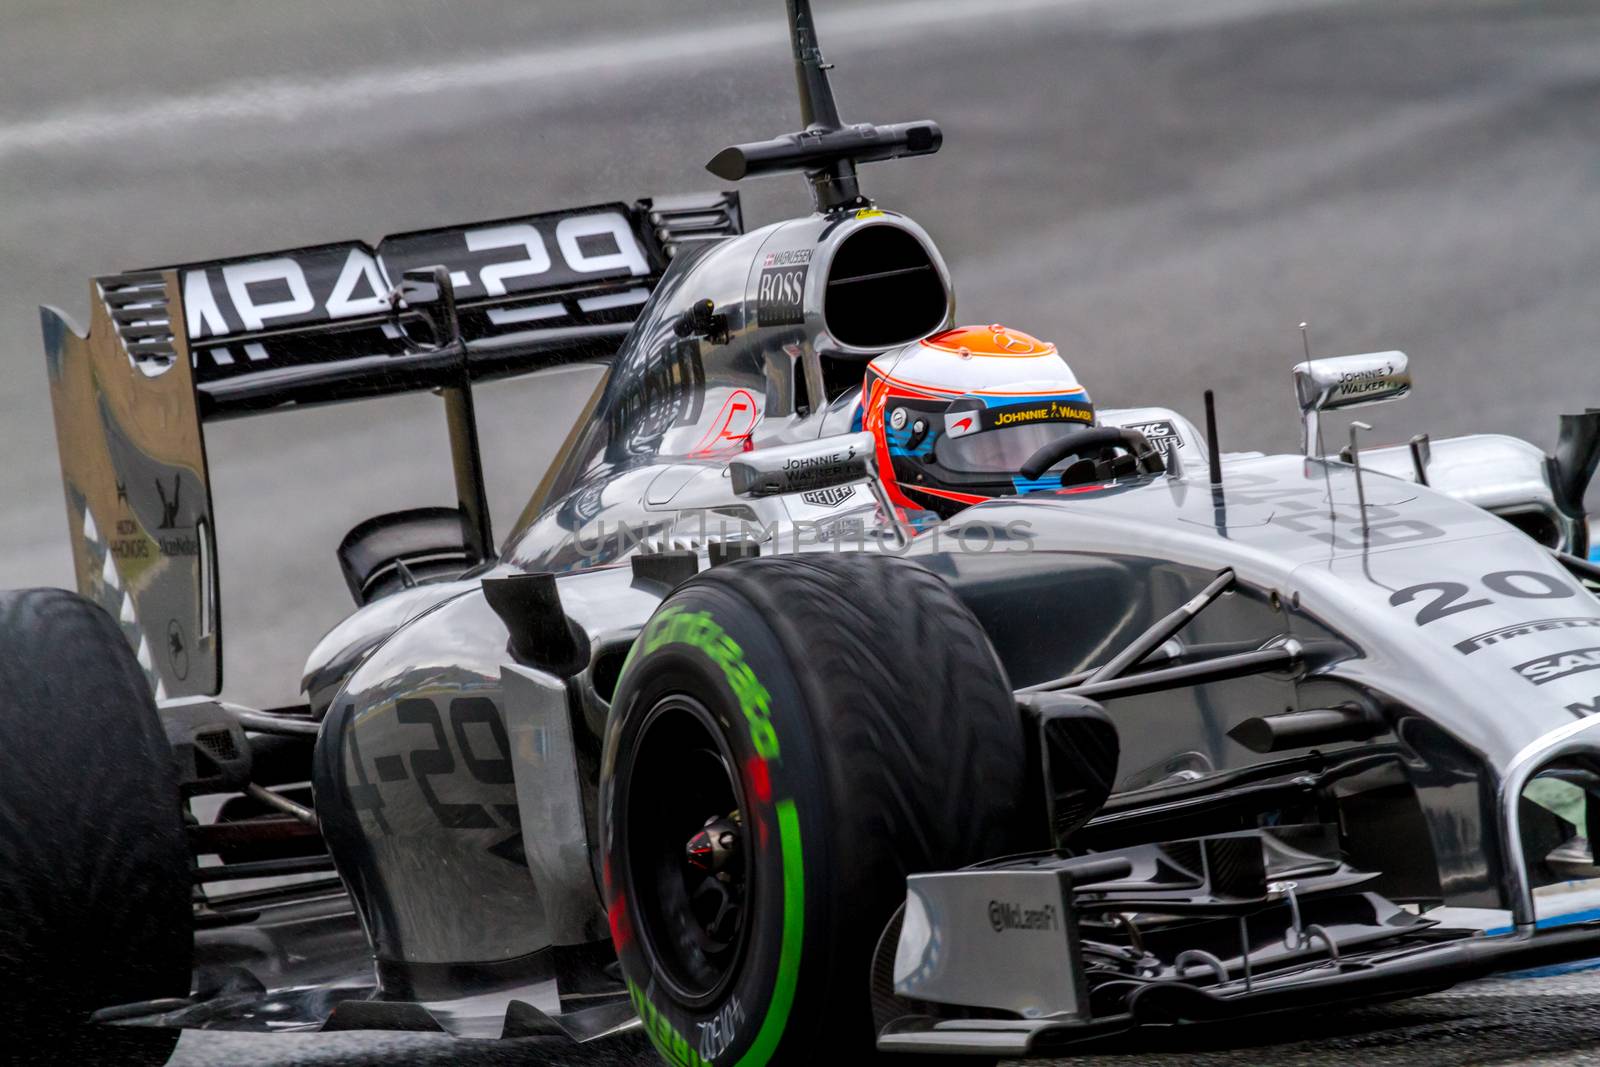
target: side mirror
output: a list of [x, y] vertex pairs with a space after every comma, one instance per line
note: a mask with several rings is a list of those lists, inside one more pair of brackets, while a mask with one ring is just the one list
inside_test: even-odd
[[822, 438], [791, 445], [766, 448], [741, 455], [728, 463], [733, 493], [745, 497], [762, 497], [812, 491], [871, 479], [874, 475], [875, 440], [870, 433], [855, 433]]
[[1585, 503], [1585, 495], [1600, 463], [1600, 409], [1590, 407], [1582, 414], [1563, 414], [1560, 418], [1560, 431], [1555, 451], [1548, 459], [1551, 486], [1558, 507], [1563, 514], [1569, 553], [1586, 556], [1589, 548]]
[[1408, 358], [1404, 352], [1390, 351], [1313, 360], [1297, 364], [1294, 368], [1295, 389], [1303, 420], [1302, 450], [1307, 457], [1313, 456], [1321, 412], [1357, 407], [1402, 398], [1412, 390]]

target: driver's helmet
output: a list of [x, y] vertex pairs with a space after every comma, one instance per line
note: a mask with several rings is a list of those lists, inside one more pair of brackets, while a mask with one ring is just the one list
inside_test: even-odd
[[1090, 398], [1052, 343], [997, 325], [957, 327], [879, 356], [867, 368], [862, 397], [862, 428], [876, 436], [879, 470], [892, 502], [912, 514], [929, 511], [942, 518], [989, 498], [1061, 487], [1058, 469], [1030, 481], [1019, 470], [1039, 448], [1076, 428], [1094, 425], [1094, 411]]

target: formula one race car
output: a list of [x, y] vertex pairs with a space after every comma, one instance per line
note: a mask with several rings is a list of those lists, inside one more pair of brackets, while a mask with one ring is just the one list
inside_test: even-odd
[[[1222, 453], [1209, 396], [1206, 433], [1170, 408], [1066, 410], [997, 495], [920, 520], [884, 487], [924, 425], [914, 382], [885, 416], [862, 397], [865, 363], [948, 330], [954, 308], [946, 266], [923, 229], [860, 195], [857, 164], [938, 150], [935, 124], [843, 125], [803, 0], [788, 5], [805, 130], [724, 150], [709, 165], [723, 179], [798, 169], [810, 179], [816, 212], [744, 234], [735, 195], [661, 198], [97, 279], [88, 334], [42, 312], [80, 596], [43, 589], [0, 595], [0, 1012], [12, 1029], [84, 1017], [135, 1027], [423, 1030], [584, 1042], [640, 1025], [672, 1064], [851, 1062], [878, 1053], [1028, 1056], [1126, 1029], [1412, 995], [1495, 971], [1600, 954], [1600, 922], [1548, 927], [1555, 886], [1600, 876], [1594, 849], [1600, 785], [1600, 610], [1582, 500], [1600, 455], [1600, 411], [1564, 417], [1556, 454], [1491, 435], [1324, 454], [1321, 412], [1401, 397], [1411, 385], [1402, 353], [1307, 361], [1293, 372], [1306, 433], [1298, 454]], [[218, 553], [202, 427], [216, 420], [425, 388], [442, 395], [459, 500], [365, 520], [337, 548], [356, 610], [311, 652], [300, 706], [260, 710], [221, 701]], [[474, 383], [582, 359], [610, 366], [535, 495], [498, 551], [490, 532], [474, 422]], [[982, 404], [946, 414], [951, 435], [1035, 416]]]

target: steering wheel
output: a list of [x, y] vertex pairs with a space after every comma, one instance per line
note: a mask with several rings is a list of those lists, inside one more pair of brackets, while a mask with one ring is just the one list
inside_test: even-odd
[[1165, 472], [1166, 466], [1159, 452], [1141, 432], [1129, 428], [1102, 426], [1075, 429], [1037, 449], [1021, 466], [1020, 473], [1029, 480], [1037, 479], [1062, 460], [1071, 455], [1087, 456], [1096, 451], [1109, 448], [1126, 452], [1134, 461], [1137, 470], [1143, 474], [1160, 474]]

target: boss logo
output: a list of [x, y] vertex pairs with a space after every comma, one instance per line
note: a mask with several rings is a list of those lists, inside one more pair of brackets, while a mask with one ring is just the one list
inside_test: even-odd
[[759, 276], [757, 296], [757, 322], [759, 326], [791, 325], [804, 322], [803, 296], [809, 266], [789, 266], [764, 268]]
[[1514, 668], [1519, 675], [1536, 685], [1545, 685], [1577, 674], [1600, 669], [1600, 647], [1592, 647], [1541, 657], [1518, 665]]

